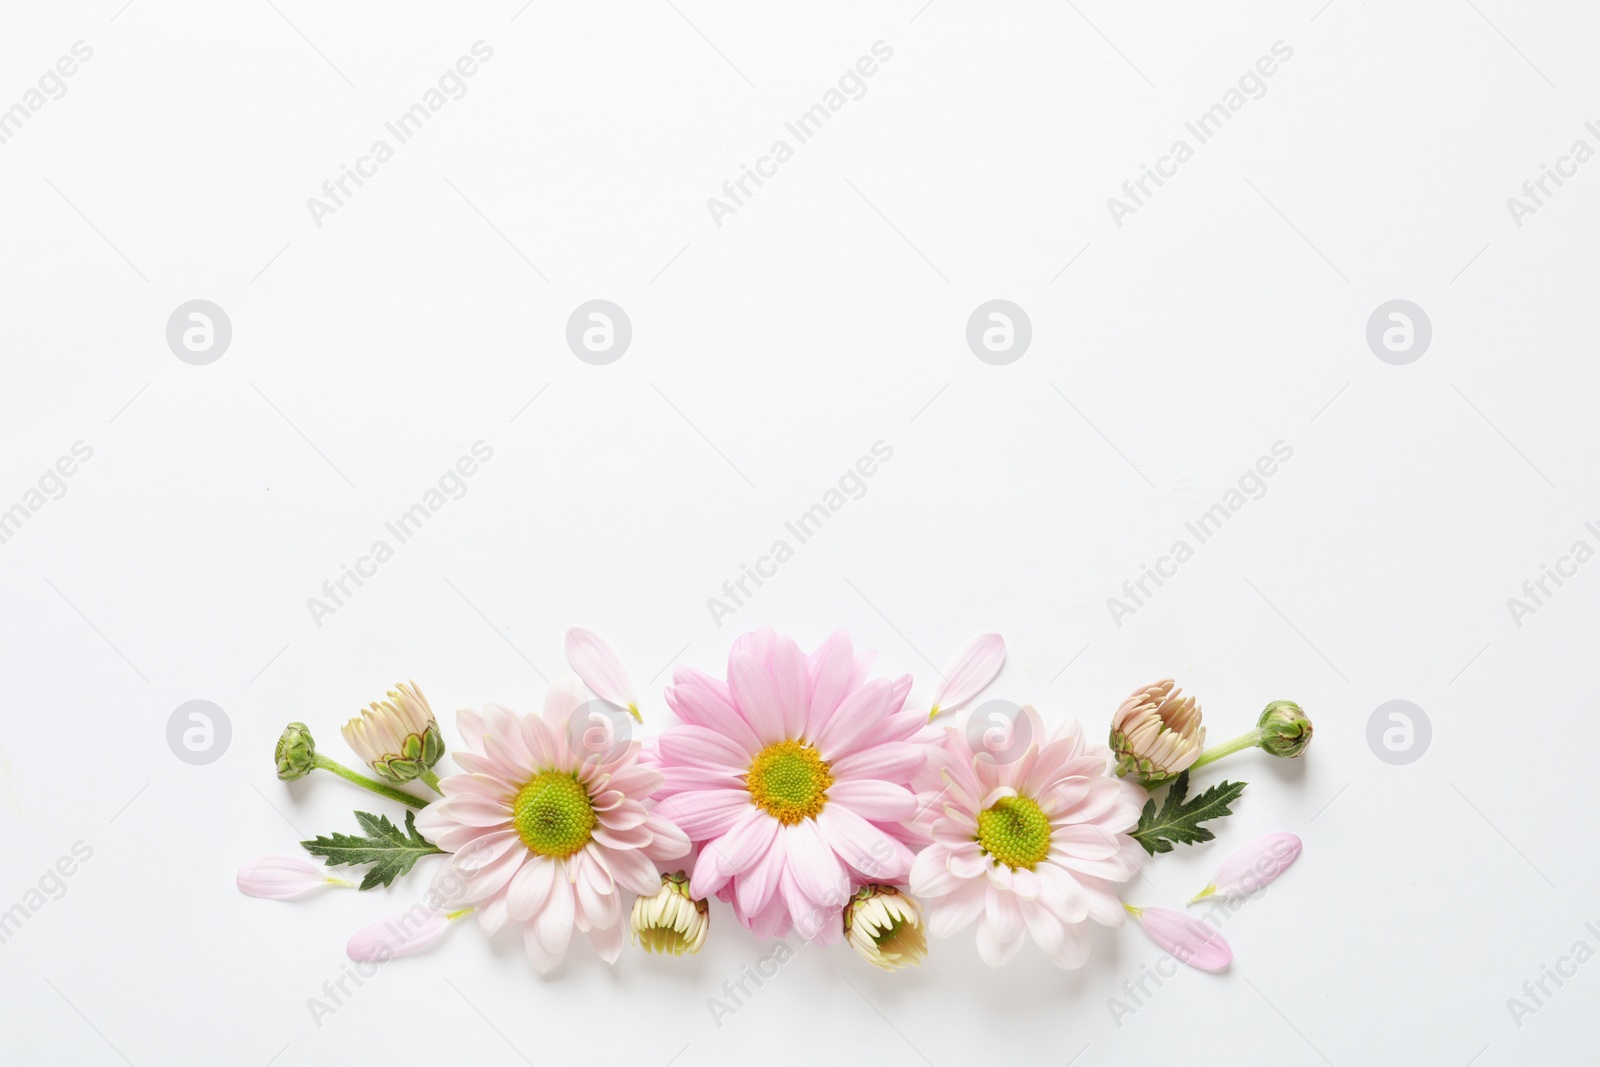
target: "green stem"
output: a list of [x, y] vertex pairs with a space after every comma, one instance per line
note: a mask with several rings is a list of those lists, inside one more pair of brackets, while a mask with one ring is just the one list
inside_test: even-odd
[[435, 792], [443, 795], [440, 786], [440, 777], [429, 769], [424, 769], [421, 775], [422, 780]]
[[1189, 769], [1191, 771], [1197, 770], [1209, 764], [1240, 751], [1258, 746], [1263, 736], [1260, 728], [1255, 728], [1236, 738], [1205, 750]]
[[367, 777], [342, 765], [321, 753], [316, 753], [313, 758], [313, 766], [329, 771], [353, 783], [384, 797], [415, 808], [425, 808], [429, 801], [404, 792]]

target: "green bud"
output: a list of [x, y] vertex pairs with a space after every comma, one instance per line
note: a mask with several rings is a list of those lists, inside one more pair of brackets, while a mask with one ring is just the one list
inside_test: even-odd
[[402, 743], [402, 752], [394, 754], [387, 754], [371, 761], [370, 765], [380, 778], [391, 783], [400, 784], [414, 780], [433, 767], [445, 753], [445, 746], [437, 724], [430, 722], [423, 734], [408, 734]]
[[1273, 756], [1291, 758], [1300, 756], [1311, 741], [1313, 733], [1313, 724], [1296, 703], [1288, 700], [1278, 700], [1268, 704], [1257, 723], [1262, 735], [1259, 746]]
[[285, 728], [276, 745], [275, 756], [277, 775], [281, 780], [290, 781], [304, 777], [314, 768], [315, 742], [307, 726], [299, 722], [292, 722]]

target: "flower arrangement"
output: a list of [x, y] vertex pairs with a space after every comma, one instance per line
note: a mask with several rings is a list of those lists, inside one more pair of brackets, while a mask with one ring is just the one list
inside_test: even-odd
[[[631, 736], [642, 715], [623, 661], [597, 633], [573, 628], [565, 640], [571, 674], [549, 686], [542, 712], [522, 714], [500, 705], [458, 712], [454, 771], [440, 770], [447, 745], [421, 688], [404, 683], [345, 724], [341, 733], [375, 778], [326, 757], [303, 722], [287, 725], [275, 750], [278, 777], [291, 781], [323, 769], [402, 806], [403, 820], [357, 811], [360, 834], [335, 833], [300, 842], [308, 855], [254, 858], [239, 869], [237, 887], [253, 897], [287, 900], [329, 887], [385, 887], [437, 855], [426, 901], [355, 932], [346, 948], [352, 960], [379, 961], [420, 952], [469, 915], [487, 936], [514, 926], [538, 971], [555, 969], [581, 932], [604, 961], [616, 962], [628, 940], [650, 953], [698, 953], [710, 934], [713, 896], [728, 906], [735, 920], [762, 938], [792, 934], [822, 946], [844, 941], [868, 963], [890, 971], [917, 964], [928, 956], [928, 942], [974, 928], [979, 956], [997, 968], [1031, 942], [1061, 968], [1079, 968], [1089, 956], [1091, 924], [1120, 927], [1131, 914], [1157, 944], [1198, 970], [1227, 968], [1232, 952], [1217, 930], [1179, 910], [1130, 904], [1124, 893], [1149, 858], [1214, 839], [1210, 824], [1229, 815], [1246, 784], [1221, 780], [1190, 797], [1190, 776], [1226, 756], [1254, 746], [1282, 759], [1300, 757], [1312, 738], [1312, 723], [1293, 701], [1273, 701], [1246, 734], [1207, 750], [1200, 705], [1167, 679], [1137, 690], [1114, 712], [1105, 744], [1072, 720], [1050, 728], [1034, 708], [990, 701], [972, 713], [963, 732], [936, 720], [970, 703], [1000, 672], [1006, 649], [999, 634], [980, 635], [955, 659], [927, 712], [908, 703], [912, 679], [875, 677], [873, 657], [840, 631], [807, 654], [791, 639], [762, 629], [735, 640], [722, 678], [681, 667], [663, 696], [675, 719], [647, 741]], [[1211, 883], [1191, 900], [1249, 894], [1279, 876], [1301, 852], [1300, 839], [1280, 832], [1250, 843], [1223, 861]], [[366, 868], [359, 882], [329, 874], [328, 867]]]

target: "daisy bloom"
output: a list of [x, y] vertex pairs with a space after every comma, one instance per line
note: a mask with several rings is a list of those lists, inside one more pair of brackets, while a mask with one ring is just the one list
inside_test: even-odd
[[508, 921], [522, 925], [526, 950], [541, 973], [555, 967], [564, 955], [574, 928], [587, 933], [602, 957], [613, 963], [623, 947], [624, 892], [653, 895], [660, 889], [656, 863], [686, 855], [690, 842], [666, 817], [646, 809], [645, 801], [663, 781], [660, 773], [637, 765], [639, 742], [630, 741], [604, 762], [575, 753], [567, 743], [569, 717], [587, 698], [578, 679], [573, 675], [550, 686], [543, 715], [521, 715], [498, 705], [458, 712], [457, 723], [465, 745], [454, 757], [462, 772], [440, 780], [443, 797], [417, 815], [417, 826], [427, 838], [452, 855], [435, 880], [435, 907], [475, 907], [483, 932], [493, 934]]
[[875, 966], [892, 971], [921, 963], [926, 956], [926, 936], [920, 908], [916, 901], [894, 887], [875, 884], [861, 887], [842, 916], [845, 936], [858, 954]]
[[1075, 721], [1048, 736], [1035, 709], [1022, 707], [1033, 737], [1047, 739], [1006, 764], [974, 751], [962, 733], [947, 728], [942, 743], [931, 752], [923, 779], [925, 813], [917, 820], [933, 840], [917, 856], [909, 878], [912, 891], [925, 902], [929, 934], [946, 938], [976, 921], [979, 956], [996, 967], [1012, 959], [1028, 935], [1061, 968], [1081, 967], [1089, 954], [1088, 920], [1115, 927], [1125, 922], [1117, 887], [1133, 877], [1143, 860], [1142, 849], [1126, 832], [1136, 827], [1146, 790], [1115, 777], [1115, 760], [1107, 747], [1087, 744]]
[[901, 824], [917, 811], [910, 783], [924, 761], [926, 745], [911, 743], [927, 715], [903, 708], [912, 679], [868, 679], [874, 656], [855, 654], [849, 636], [838, 632], [807, 657], [793, 640], [763, 630], [738, 638], [730, 652], [726, 681], [689, 669], [678, 669], [665, 697], [680, 721], [659, 735], [656, 755], [665, 780], [659, 806], [700, 847], [689, 885], [695, 899], [716, 894], [733, 904], [736, 916], [760, 937], [778, 936], [797, 928], [804, 937], [829, 944], [844, 936], [840, 916], [855, 883], [903, 881], [911, 866], [913, 833]]

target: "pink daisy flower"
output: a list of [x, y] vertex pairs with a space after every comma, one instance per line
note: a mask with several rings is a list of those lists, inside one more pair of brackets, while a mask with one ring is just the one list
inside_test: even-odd
[[691, 896], [702, 899], [714, 893], [732, 904], [739, 920], [763, 938], [798, 929], [803, 936], [827, 944], [843, 938], [841, 913], [855, 884], [902, 881], [911, 868], [913, 833], [901, 824], [917, 812], [911, 782], [923, 763], [927, 746], [911, 743], [927, 713], [903, 709], [912, 679], [868, 680], [874, 654], [855, 655], [848, 635], [838, 632], [807, 657], [793, 640], [763, 630], [738, 638], [730, 652], [726, 682], [690, 669], [679, 669], [665, 697], [682, 724], [669, 726], [657, 739], [656, 759], [667, 781], [658, 795], [660, 806], [700, 848], [691, 877]]
[[[1081, 967], [1089, 952], [1088, 921], [1119, 927], [1125, 918], [1117, 887], [1137, 874], [1145, 853], [1126, 832], [1136, 827], [1146, 790], [1115, 776], [1115, 758], [1106, 746], [1086, 743], [1081, 728], [1073, 721], [1011, 762], [998, 762], [988, 753], [976, 754], [965, 736], [950, 728], [930, 754], [922, 779], [925, 814], [917, 821], [933, 840], [917, 856], [910, 877], [911, 890], [924, 900], [929, 934], [945, 938], [978, 921], [977, 946], [984, 961], [996, 968], [1012, 958], [1029, 935], [1061, 968]], [[1020, 736], [1047, 737], [1035, 709], [1024, 707], [1031, 732]]]
[[498, 705], [458, 712], [457, 722], [464, 744], [451, 753], [463, 772], [441, 779], [442, 798], [417, 815], [417, 826], [427, 838], [452, 855], [433, 883], [440, 899], [453, 907], [476, 906], [480, 927], [491, 936], [509, 921], [522, 926], [527, 953], [541, 972], [554, 968], [564, 955], [574, 928], [586, 933], [607, 963], [619, 956], [626, 930], [624, 892], [653, 895], [661, 888], [656, 863], [685, 856], [690, 845], [683, 832], [644, 803], [663, 781], [661, 773], [638, 765], [639, 742], [630, 741], [599, 756], [575, 752], [569, 741], [569, 718], [587, 699], [578, 678], [568, 677], [549, 687], [543, 715], [521, 715]]

